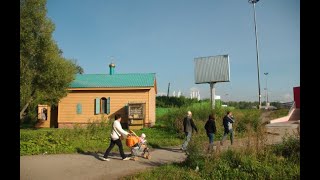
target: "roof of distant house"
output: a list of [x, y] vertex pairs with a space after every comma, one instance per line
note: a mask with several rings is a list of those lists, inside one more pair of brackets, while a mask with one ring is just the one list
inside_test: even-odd
[[118, 87], [122, 88], [129, 87], [154, 87], [155, 85], [155, 73], [129, 73], [127, 74], [111, 74], [113, 75], [107, 74], [77, 74], [75, 80], [71, 83], [70, 88], [91, 88], [110, 87], [114, 88]]

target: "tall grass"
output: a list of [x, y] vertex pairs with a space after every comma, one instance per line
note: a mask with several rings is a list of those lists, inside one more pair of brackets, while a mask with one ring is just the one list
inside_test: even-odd
[[[220, 138], [223, 134], [223, 130], [222, 119], [230, 109], [228, 108], [219, 107], [212, 110], [209, 102], [202, 102], [200, 103], [196, 103], [189, 106], [185, 106], [178, 108], [166, 109], [166, 113], [161, 114], [161, 116], [157, 117], [157, 121], [160, 122], [162, 127], [165, 127], [180, 134], [181, 137], [184, 137], [183, 130], [183, 119], [186, 115], [189, 110], [192, 112], [192, 116], [196, 125], [200, 131], [204, 132], [204, 125], [207, 120], [209, 115], [212, 114], [215, 116], [216, 120], [217, 131], [216, 138]], [[232, 111], [236, 121], [233, 126], [235, 130], [235, 137], [244, 137], [249, 127], [251, 127], [256, 131], [261, 121], [260, 122], [261, 111], [256, 109], [241, 110], [237, 109], [233, 109]]]
[[[234, 148], [223, 151], [217, 151], [209, 153], [203, 153], [202, 142], [199, 142], [198, 136], [193, 137], [188, 147], [189, 154], [187, 158], [183, 163], [167, 165], [131, 176], [124, 178], [125, 179], [275, 179], [300, 179], [300, 137], [294, 136], [284, 139], [283, 143], [278, 145], [266, 146], [264, 142], [264, 134], [259, 131], [255, 132], [251, 130], [253, 137], [247, 139], [246, 146], [242, 148]], [[163, 174], [172, 173], [166, 178]], [[194, 169], [198, 167], [198, 172]]]
[[[298, 135], [285, 138], [281, 144], [271, 146], [267, 144], [267, 139], [264, 127], [260, 120], [261, 111], [257, 110], [232, 110], [236, 120], [234, 127], [238, 133], [242, 138], [237, 144], [230, 149], [223, 151], [219, 148], [215, 151], [207, 152], [208, 139], [203, 128], [206, 118], [206, 116], [196, 115], [202, 113], [207, 114], [211, 112], [197, 104], [195, 107], [181, 108], [171, 114], [180, 115], [179, 117], [167, 115], [168, 119], [172, 118], [170, 122], [175, 124], [174, 130], [180, 132], [179, 126], [177, 126], [177, 121], [182, 121], [178, 118], [183, 118], [187, 110], [193, 111], [193, 117], [200, 132], [193, 134], [187, 149], [188, 155], [184, 162], [177, 164], [164, 165], [164, 166], [124, 178], [125, 179], [274, 179], [275, 177], [279, 179], [300, 179], [300, 138]], [[220, 140], [223, 131], [222, 124], [222, 117], [225, 115], [226, 109], [217, 109], [213, 112], [217, 118], [217, 128], [218, 132], [214, 141]], [[195, 171], [196, 167], [198, 167], [199, 171]], [[164, 175], [170, 173], [169, 177]]]

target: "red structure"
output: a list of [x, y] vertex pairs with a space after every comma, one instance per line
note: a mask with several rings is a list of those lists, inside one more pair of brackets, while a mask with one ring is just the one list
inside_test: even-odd
[[300, 86], [298, 87], [294, 87], [293, 90], [294, 96], [294, 100], [296, 107], [296, 108], [300, 108]]

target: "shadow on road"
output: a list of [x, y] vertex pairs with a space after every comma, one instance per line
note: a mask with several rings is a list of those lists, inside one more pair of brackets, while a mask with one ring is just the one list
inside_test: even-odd
[[161, 162], [149, 161], [143, 161], [139, 160], [141, 161], [135, 161], [145, 165], [152, 166], [158, 166], [166, 164], [165, 162]]
[[90, 155], [94, 157], [99, 160], [101, 160], [101, 156], [98, 154], [102, 154], [100, 152], [96, 152], [86, 151], [87, 152], [84, 151], [80, 148], [76, 148], [77, 152], [77, 153], [85, 155]]
[[157, 160], [157, 161], [151, 159], [151, 160], [142, 159], [142, 157], [140, 161], [140, 158], [138, 161], [134, 161], [144, 165], [151, 166], [159, 166], [167, 164], [173, 164], [181, 166], [181, 162], [183, 162], [182, 159], [180, 163], [180, 161], [172, 162], [172, 160], [159, 160], [161, 161]]
[[166, 151], [177, 152], [184, 152], [178, 147], [158, 147], [155, 149], [168, 150]]
[[[100, 152], [98, 152], [84, 151], [80, 148], [75, 148], [77, 149], [77, 153], [85, 155], [89, 155], [92, 156], [97, 159], [101, 161], [103, 161], [102, 158], [104, 153]], [[108, 157], [108, 158], [113, 159], [120, 159], [121, 161], [121, 157], [119, 153], [112, 152], [111, 151]], [[124, 153], [128, 156], [131, 154]]]

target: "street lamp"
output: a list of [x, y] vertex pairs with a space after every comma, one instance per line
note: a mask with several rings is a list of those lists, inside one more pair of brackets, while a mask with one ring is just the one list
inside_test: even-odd
[[258, 80], [258, 84], [259, 100], [259, 109], [261, 109], [261, 98], [260, 83], [260, 79], [259, 64], [259, 60], [258, 45], [258, 40], [257, 33], [256, 20], [255, 5], [259, 0], [248, 0], [248, 2], [253, 4], [254, 14], [254, 19], [255, 29], [256, 45], [256, 50], [257, 64]]
[[266, 108], [268, 108], [268, 91], [267, 82], [267, 78], [268, 72], [265, 72], [264, 75], [266, 75], [266, 89], [265, 87], [266, 93]]

